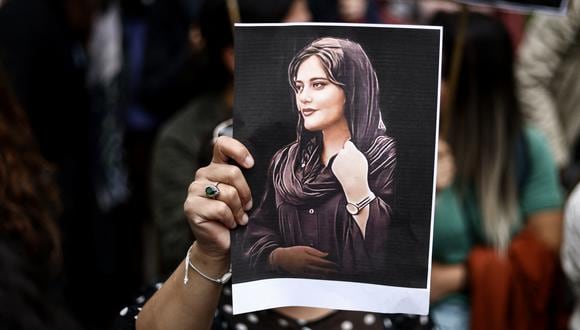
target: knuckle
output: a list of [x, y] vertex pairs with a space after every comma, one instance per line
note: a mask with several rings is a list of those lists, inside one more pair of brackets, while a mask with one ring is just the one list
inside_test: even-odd
[[236, 166], [231, 166], [229, 170], [228, 171], [228, 175], [230, 179], [233, 179], [241, 175], [242, 174], [240, 169]]
[[191, 198], [187, 197], [185, 201], [183, 207], [184, 213], [188, 219], [192, 219], [195, 215], [194, 204], [191, 199]]
[[230, 219], [231, 212], [229, 208], [226, 204], [222, 203], [218, 205], [217, 213], [218, 217], [223, 220], [227, 220]]
[[225, 201], [229, 202], [233, 199], [235, 194], [234, 189], [233, 189], [229, 187], [220, 185], [220, 194]]
[[198, 169], [195, 174], [195, 180], [199, 180], [200, 178], [204, 178], [206, 176], [207, 168], [208, 167], [202, 167]]
[[189, 194], [193, 194], [195, 191], [197, 182], [194, 181], [190, 183], [188, 187], [188, 190], [187, 190]]
[[222, 135], [223, 136], [219, 136], [215, 141], [215, 143], [214, 147], [217, 148], [218, 148], [224, 145], [226, 137]]

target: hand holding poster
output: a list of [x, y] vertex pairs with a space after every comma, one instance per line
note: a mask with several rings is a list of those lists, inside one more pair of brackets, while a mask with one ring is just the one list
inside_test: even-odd
[[236, 55], [234, 137], [246, 145], [256, 160], [256, 166], [245, 174], [257, 204], [251, 212], [248, 226], [232, 234], [232, 259], [234, 275], [233, 296], [235, 313], [282, 306], [305, 306], [380, 312], [426, 314], [428, 310], [429, 264], [434, 191], [434, 167], [437, 130], [441, 35], [440, 28], [403, 26], [294, 24], [247, 25], [236, 25]]

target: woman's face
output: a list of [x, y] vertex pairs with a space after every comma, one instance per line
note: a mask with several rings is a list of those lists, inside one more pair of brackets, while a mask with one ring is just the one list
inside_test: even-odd
[[296, 91], [296, 102], [299, 110], [303, 118], [305, 128], [309, 131], [320, 131], [330, 129], [337, 125], [345, 122], [344, 112], [345, 96], [344, 92], [342, 88], [332, 83], [328, 78], [318, 57], [316, 56], [311, 56], [303, 61], [298, 68], [295, 83]]

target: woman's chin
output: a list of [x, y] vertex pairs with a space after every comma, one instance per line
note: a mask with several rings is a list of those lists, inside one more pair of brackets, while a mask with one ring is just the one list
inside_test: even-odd
[[312, 132], [316, 132], [321, 130], [321, 128], [316, 125], [311, 125], [313, 124], [308, 125], [305, 123], [304, 127], [307, 131]]

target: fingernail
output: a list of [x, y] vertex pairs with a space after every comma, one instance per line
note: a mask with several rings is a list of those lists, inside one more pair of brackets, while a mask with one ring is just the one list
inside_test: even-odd
[[253, 201], [251, 199], [249, 202], [245, 204], [244, 209], [245, 210], [247, 211], [251, 209], [253, 205]]
[[254, 164], [254, 160], [251, 155], [249, 155], [245, 158], [244, 163], [248, 168], [253, 166]]
[[231, 227], [231, 229], [235, 229], [237, 227], [237, 223], [235, 221]]
[[247, 224], [249, 220], [249, 217], [245, 212], [241, 220], [241, 222], [242, 225], [246, 225]]

